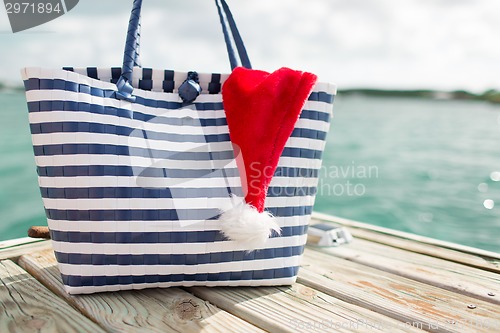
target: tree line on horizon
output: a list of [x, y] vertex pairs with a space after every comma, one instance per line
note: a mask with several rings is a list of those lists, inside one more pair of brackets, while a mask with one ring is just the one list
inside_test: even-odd
[[[480, 94], [476, 94], [469, 91], [463, 90], [443, 91], [426, 89], [402, 90], [387, 89], [365, 88], [350, 88], [348, 89], [339, 89], [338, 93], [342, 95], [359, 95], [381, 97], [410, 97], [415, 98], [438, 99], [465, 100], [476, 100], [487, 101], [493, 103], [500, 103], [500, 90], [490, 89]], [[22, 91], [25, 89], [21, 86], [11, 86], [4, 83], [0, 82], [0, 91], [9, 90]]]
[[500, 103], [500, 91], [494, 89], [490, 89], [482, 93], [478, 94], [464, 90], [442, 91], [438, 90], [422, 89], [397, 90], [391, 89], [360, 88], [359, 88], [352, 88], [348, 89], [339, 89], [337, 93], [344, 95], [360, 95], [380, 97], [410, 97], [415, 98], [438, 99], [463, 100], [477, 100], [486, 101], [494, 103]]

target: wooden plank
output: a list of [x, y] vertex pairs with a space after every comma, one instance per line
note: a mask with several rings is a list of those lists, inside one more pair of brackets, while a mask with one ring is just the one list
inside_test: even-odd
[[401, 238], [413, 240], [426, 244], [439, 246], [439, 247], [451, 249], [465, 253], [468, 253], [484, 257], [500, 260], [500, 253], [485, 250], [450, 242], [428, 237], [414, 234], [393, 229], [378, 226], [366, 223], [356, 221], [331, 215], [315, 212], [313, 212], [312, 219], [316, 221], [331, 222], [343, 225], [349, 227], [367, 230], [390, 235]]
[[485, 271], [437, 258], [427, 256], [371, 242], [361, 239], [356, 239], [350, 244], [338, 247], [316, 248], [315, 250], [381, 270], [448, 290], [496, 304], [500, 304], [500, 274]]
[[50, 241], [31, 238], [26, 236], [25, 238], [14, 239], [0, 242], [0, 260], [9, 259], [16, 261], [18, 257], [24, 254], [29, 252], [51, 248], [51, 243]]
[[373, 232], [359, 229], [360, 230], [353, 231], [353, 235], [358, 238], [369, 240], [374, 242], [391, 246], [396, 248], [405, 249], [409, 251], [443, 259], [450, 261], [500, 274], [500, 269], [499, 262], [495, 260], [486, 259], [482, 257], [470, 254], [438, 247], [433, 245], [423, 244], [410, 240], [401, 239], [386, 235], [374, 233]]
[[239, 317], [256, 325], [269, 332], [350, 332], [354, 331], [367, 332], [422, 332], [421, 330], [411, 327], [403, 323], [372, 311], [345, 302], [301, 284], [294, 284], [293, 286], [273, 287], [225, 287], [217, 288], [197, 287], [187, 288], [195, 295], [209, 301]]
[[107, 330], [113, 332], [227, 332], [229, 328], [231, 332], [263, 332], [260, 329], [226, 312], [219, 309], [215, 306], [178, 288], [137, 290], [72, 296], [64, 291], [58, 268], [52, 251], [48, 250], [25, 255], [19, 258], [19, 264], [55, 293]]
[[28, 244], [42, 241], [44, 240], [28, 237], [23, 237], [21, 238], [5, 240], [0, 241], [0, 250], [26, 244]]
[[[358, 305], [401, 321], [411, 323], [420, 328], [433, 332], [491, 332], [491, 327], [500, 327], [500, 307], [496, 305], [418, 282], [319, 252], [308, 249], [305, 252], [303, 266], [299, 272], [299, 282], [350, 303]], [[467, 308], [470, 304], [474, 305], [473, 309]]]
[[435, 257], [494, 272], [500, 274], [500, 254], [492, 252], [447, 242], [385, 228], [374, 226], [359, 222], [323, 214], [315, 213], [312, 223], [319, 222], [323, 223], [327, 222], [339, 224], [347, 227], [354, 237], [364, 239], [402, 249]]
[[104, 332], [100, 327], [74, 309], [43, 286], [31, 276], [10, 260], [0, 261], [0, 332], [88, 332], [92, 333], [99, 332]]

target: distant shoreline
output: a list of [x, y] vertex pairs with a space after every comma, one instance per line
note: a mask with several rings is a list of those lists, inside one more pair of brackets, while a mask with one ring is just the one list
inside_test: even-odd
[[14, 86], [5, 84], [1, 82], [0, 83], [0, 92], [5, 91], [24, 91], [24, 87], [20, 86]]
[[[492, 89], [480, 94], [473, 93], [465, 90], [446, 91], [425, 89], [407, 90], [381, 89], [367, 88], [352, 88], [348, 89], [339, 89], [338, 93], [342, 95], [358, 95], [380, 97], [405, 97], [440, 100], [470, 100], [485, 101], [497, 104], [500, 104], [500, 91]], [[21, 86], [11, 86], [0, 82], [0, 91], [22, 91], [25, 89]]]
[[493, 103], [500, 103], [500, 91], [494, 90], [492, 89], [480, 94], [476, 94], [468, 91], [462, 90], [446, 91], [421, 89], [417, 90], [402, 90], [382, 89], [360, 88], [354, 88], [350, 89], [339, 89], [338, 93], [344, 95], [359, 95], [381, 97], [405, 97], [429, 99], [440, 100], [472, 100], [485, 101]]

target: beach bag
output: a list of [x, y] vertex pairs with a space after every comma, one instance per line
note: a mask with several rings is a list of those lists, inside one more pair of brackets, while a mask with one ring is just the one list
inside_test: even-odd
[[[22, 75], [25, 85], [31, 131], [40, 188], [54, 250], [66, 292], [73, 294], [173, 286], [253, 286], [288, 285], [295, 282], [307, 235], [307, 230], [316, 194], [322, 154], [331, 116], [335, 86], [317, 82], [306, 97], [288, 138], [276, 157], [277, 163], [268, 186], [262, 214], [274, 219], [279, 229], [272, 230], [260, 246], [249, 249], [220, 231], [221, 207], [245, 195], [245, 185], [242, 181], [235, 145], [231, 141], [221, 90], [230, 74], [186, 72], [141, 68], [139, 61], [139, 36], [141, 0], [134, 0], [122, 68], [65, 68], [58, 70], [38, 68], [23, 68]], [[216, 0], [232, 70], [250, 71], [250, 62], [228, 6], [224, 0]]]

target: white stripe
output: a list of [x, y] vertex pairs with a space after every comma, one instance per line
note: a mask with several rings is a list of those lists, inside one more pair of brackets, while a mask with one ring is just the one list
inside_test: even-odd
[[[47, 166], [67, 166], [90, 165], [105, 165], [128, 166], [140, 168], [152, 167], [154, 165], [158, 167], [166, 167], [174, 169], [187, 169], [186, 165], [186, 161], [178, 160], [151, 159], [146, 157], [142, 157], [134, 156], [135, 157], [112, 155], [97, 155], [80, 154], [76, 155], [35, 156], [37, 165], [42, 167]], [[279, 167], [318, 169], [321, 167], [321, 160], [292, 157], [280, 157], [279, 162]], [[209, 161], [202, 160], [189, 166], [189, 169], [208, 169], [212, 168], [214, 164], [224, 166], [230, 168], [234, 159], [227, 160]]]
[[153, 69], [152, 72], [152, 80], [154, 81], [158, 81], [162, 82], [164, 79], [164, 71], [162, 70]]
[[34, 145], [67, 144], [102, 144], [119, 145], [140, 148], [158, 150], [163, 150], [173, 152], [207, 152], [208, 146], [211, 152], [216, 152], [232, 150], [232, 146], [230, 141], [214, 142], [207, 143], [193, 142], [181, 142], [162, 140], [157, 140], [128, 136], [121, 136], [113, 134], [91, 133], [80, 132], [76, 133], [58, 133], [38, 134], [32, 135]]
[[[115, 243], [111, 244], [89, 243], [72, 243], [56, 241], [52, 240], [52, 243], [54, 251], [65, 253], [86, 254], [129, 254], [133, 255], [138, 254], [200, 254], [215, 253], [231, 251], [244, 251], [248, 249], [233, 241], [226, 241], [206, 243], [143, 243], [123, 244]], [[266, 245], [255, 250], [271, 248], [300, 246], [304, 245], [308, 235], [302, 235], [300, 236], [280, 237], [267, 239]]]
[[323, 121], [299, 118], [299, 119], [296, 124], [295, 129], [318, 130], [317, 131], [327, 132], [329, 131], [330, 123], [327, 123]]
[[308, 138], [296, 137], [290, 137], [287, 142], [285, 146], [285, 147], [290, 148], [302, 148], [321, 151], [323, 150], [325, 145], [325, 141], [323, 140], [312, 139]]
[[[181, 183], [173, 184], [180, 179], [150, 178], [142, 177], [138, 179], [137, 177], [126, 177], [104, 176], [95, 177], [89, 176], [80, 176], [78, 177], [39, 177], [39, 183], [41, 187], [50, 187], [59, 188], [74, 187], [78, 188], [99, 187], [127, 187], [176, 188], [215, 188], [230, 186], [231, 187], [241, 187], [241, 181], [239, 177], [216, 178], [202, 178], [185, 180]], [[317, 186], [318, 178], [288, 177], [273, 177], [270, 186], [283, 187], [310, 187]], [[226, 185], [225, 179], [229, 183]]]
[[278, 166], [282, 167], [297, 168], [315, 169], [319, 169], [321, 167], [322, 161], [318, 159], [299, 158], [295, 157], [285, 157], [281, 156], [279, 160]]
[[271, 279], [245, 280], [217, 281], [188, 281], [172, 282], [152, 283], [117, 285], [93, 286], [76, 287], [64, 286], [65, 291], [71, 294], [87, 294], [99, 292], [111, 292], [113, 291], [152, 288], [162, 288], [177, 287], [181, 286], [185, 287], [200, 286], [212, 287], [219, 286], [281, 286], [294, 284], [296, 280], [296, 276], [292, 277]]
[[[172, 232], [209, 231], [220, 230], [220, 221], [216, 220], [200, 220], [168, 221], [80, 221], [58, 220], [47, 219], [51, 230], [55, 231], [72, 232], [116, 232], [126, 230], [129, 232]], [[310, 217], [305, 215], [298, 216], [277, 217], [277, 221], [280, 227], [290, 227], [303, 226], [308, 224]]]
[[[88, 94], [62, 90], [31, 90], [26, 92], [26, 98], [29, 102], [50, 101], [61, 101], [82, 102], [118, 108], [130, 109], [151, 116], [160, 116], [180, 119], [186, 117], [191, 117], [198, 118], [202, 115], [206, 118], [223, 118], [225, 114], [223, 109], [209, 110], [196, 110], [196, 106], [192, 105], [177, 109], [169, 109], [147, 106], [135, 103], [133, 104], [112, 98], [93, 96]], [[330, 104], [316, 101], [306, 101], [304, 107], [307, 110], [313, 110], [317, 112], [330, 113], [332, 108]], [[204, 103], [202, 102], [221, 103], [221, 95], [201, 95], [197, 98], [197, 102]], [[175, 100], [169, 102], [180, 102], [178, 96]], [[53, 111], [63, 111], [54, 109]], [[213, 97], [217, 97], [216, 101]], [[159, 101], [163, 101], [161, 98]]]
[[185, 198], [163, 199], [150, 198], [146, 199], [142, 198], [123, 199], [114, 198], [92, 199], [57, 199], [43, 198], [44, 205], [48, 209], [75, 210], [89, 210], [112, 209], [192, 209], [217, 209], [231, 204], [228, 192], [228, 198]]
[[65, 275], [88, 276], [101, 276], [158, 275], [185, 274], [205, 274], [225, 272], [235, 272], [274, 269], [279, 269], [287, 267], [294, 267], [300, 265], [300, 256], [292, 256], [292, 257], [264, 259], [243, 261], [226, 262], [191, 265], [76, 265], [61, 263], [59, 265], [60, 272]]
[[105, 82], [110, 82], [112, 78], [112, 75], [111, 68], [97, 68], [97, 74], [100, 81]]
[[[175, 118], [180, 110], [191, 110], [194, 112], [208, 112], [213, 110], [206, 110], [196, 111], [196, 105], [191, 105], [176, 109], [169, 109], [147, 106], [141, 104], [122, 101], [114, 98], [106, 97], [93, 96], [89, 94], [64, 90], [32, 90], [26, 91], [26, 97], [29, 102], [50, 101], [60, 101], [83, 102], [91, 104], [129, 109], [131, 108], [135, 111], [150, 115], [154, 115], [159, 116], [161, 115], [172, 114]], [[163, 93], [143, 91], [143, 94], [137, 93], [141, 90], [135, 89], [133, 95], [143, 95], [142, 97], [162, 102], [183, 103], [177, 93]], [[211, 95], [203, 94], [197, 97], [196, 102], [201, 103], [221, 103], [222, 99], [221, 95]], [[156, 97], [153, 95], [162, 95]], [[221, 111], [221, 109], [212, 111]]]
[[[151, 109], [157, 111], [152, 114], [141, 112], [148, 116], [153, 117], [152, 119], [156, 119], [156, 117], [172, 119], [187, 119], [191, 118], [196, 119], [203, 119], [224, 118], [225, 116], [224, 110], [208, 110], [198, 111], [194, 109], [186, 108], [178, 109], [174, 110], [170, 110], [158, 108], [152, 108]], [[55, 109], [48, 111], [41, 111], [31, 112], [36, 114], [43, 113], [59, 112], [64, 111], [69, 116], [73, 113], [80, 113], [80, 111], [72, 111]], [[127, 107], [126, 110], [133, 110], [137, 112], [140, 112], [137, 107], [141, 107], [142, 106], [134, 103], [134, 108]], [[49, 117], [44, 119], [50, 120], [50, 115], [46, 115]], [[113, 105], [106, 105], [109, 106], [117, 107], [119, 106]], [[100, 115], [97, 113], [92, 113], [92, 115]], [[115, 101], [112, 98], [111, 101]], [[116, 117], [115, 115], [110, 117]], [[141, 119], [140, 122], [144, 122]], [[149, 121], [154, 122], [154, 120]]]
[[325, 92], [329, 94], [336, 95], [337, 91], [337, 86], [334, 84], [326, 82], [317, 82], [315, 85], [315, 87], [313, 89], [314, 92]]
[[[44, 204], [47, 209], [78, 210], [109, 209], [189, 209], [221, 209], [225, 207], [229, 208], [231, 203], [228, 192], [228, 198], [175, 198], [175, 189], [172, 194], [174, 199], [166, 198], [110, 198], [88, 199], [78, 198], [80, 199], [59, 199], [43, 198]], [[308, 206], [313, 204], [314, 200], [314, 196], [300, 196], [288, 197], [268, 197], [266, 200], [266, 207], [285, 207]]]
[[[90, 165], [105, 165], [128, 166], [140, 168], [155, 167], [159, 167], [176, 169], [211, 169], [215, 165], [225, 166], [225, 168], [231, 168], [234, 164], [234, 159], [227, 159], [214, 161], [210, 160], [201, 160], [191, 164], [188, 168], [185, 160], [152, 159], [147, 157], [132, 156], [104, 155], [99, 155], [79, 154], [77, 155], [66, 155], [44, 156], [35, 156], [37, 165], [42, 167], [47, 166], [67, 166]], [[317, 164], [318, 160], [314, 160]]]
[[96, 177], [90, 176], [79, 176], [77, 177], [39, 177], [39, 184], [43, 187], [54, 187], [58, 188], [73, 187], [83, 188], [90, 187], [134, 187], [157, 188], [165, 188], [169, 187], [170, 189], [181, 188], [224, 188], [228, 186], [235, 187], [241, 187], [241, 181], [239, 177], [215, 178], [198, 178], [194, 179], [170, 178], [134, 177], [135, 176], [127, 177], [103, 176]]
[[[156, 123], [154, 120], [146, 122], [137, 120], [108, 115], [85, 112], [51, 111], [45, 112], [30, 112], [29, 117], [30, 123], [33, 124], [59, 122], [85, 122], [105, 124], [120, 126], [125, 126], [133, 129], [153, 131], [161, 133], [184, 134], [229, 134], [227, 125], [213, 126], [201, 126], [197, 116], [192, 118], [186, 125], [172, 125]], [[297, 122], [295, 128], [308, 129], [313, 129], [319, 131], [328, 132], [330, 124], [322, 121], [300, 118]], [[195, 125], [190, 125], [194, 122]]]
[[103, 124], [107, 125], [124, 126], [134, 129], [152, 131], [160, 133], [185, 134], [189, 135], [216, 134], [227, 134], [228, 130], [227, 125], [217, 126], [201, 126], [201, 123], [195, 120], [194, 125], [189, 124], [183, 125], [173, 125], [156, 123], [152, 121], [146, 122], [138, 120], [118, 117], [114, 116], [84, 112], [52, 111], [47, 112], [34, 112], [30, 113], [30, 124], [61, 122], [86, 122]]
[[322, 113], [327, 113], [332, 116], [332, 112], [333, 108], [332, 104], [319, 101], [307, 100], [304, 105], [303, 110], [309, 110]]
[[[133, 136], [123, 136], [112, 134], [79, 132], [75, 133], [70, 133], [60, 132], [58, 133], [52, 133], [36, 134], [32, 135], [33, 145], [40, 145], [63, 144], [107, 144], [128, 146], [132, 147], [176, 152], [197, 151], [204, 152], [209, 146], [211, 152], [233, 150], [230, 141], [214, 142], [207, 143], [199, 142], [182, 142], [141, 138]], [[286, 147], [293, 148], [303, 148], [317, 150], [322, 150], [325, 144], [323, 140], [295, 137], [290, 137], [286, 143]]]
[[155, 79], [154, 74], [155, 76], [155, 72], [153, 72], [152, 81], [152, 91], [155, 92], [163, 92], [163, 77], [162, 77], [159, 79]]

